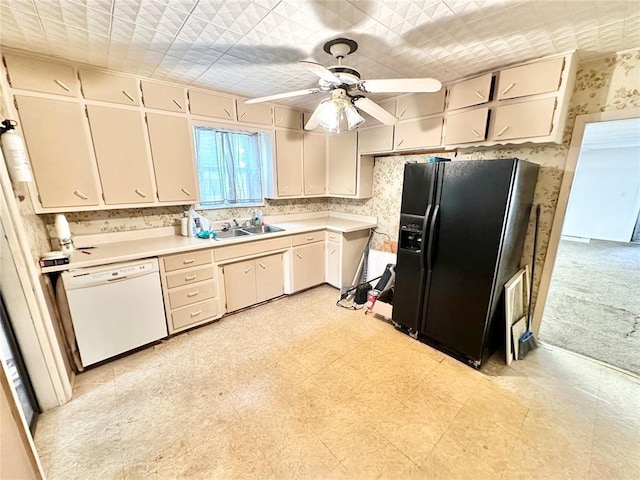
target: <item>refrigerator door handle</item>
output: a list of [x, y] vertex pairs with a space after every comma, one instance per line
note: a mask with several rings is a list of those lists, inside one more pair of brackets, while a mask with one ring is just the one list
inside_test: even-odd
[[434, 253], [433, 251], [434, 247], [436, 224], [439, 214], [440, 206], [439, 204], [435, 206], [433, 214], [431, 218], [429, 235], [427, 247], [427, 262], [428, 270], [431, 271], [433, 266], [434, 261], [433, 257]]
[[428, 236], [428, 228], [430, 216], [432, 208], [432, 204], [428, 204], [425, 214], [423, 222], [422, 237], [421, 260], [421, 265], [425, 266], [425, 263], [428, 268], [429, 257], [424, 255], [426, 250], [427, 250], [428, 246], [427, 240]]

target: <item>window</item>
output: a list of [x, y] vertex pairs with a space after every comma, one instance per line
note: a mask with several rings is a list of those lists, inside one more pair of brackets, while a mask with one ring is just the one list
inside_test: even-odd
[[201, 200], [201, 206], [214, 208], [218, 207], [263, 205], [263, 178], [270, 162], [272, 149], [270, 135], [262, 133], [227, 130], [209, 127], [194, 126], [196, 156]]

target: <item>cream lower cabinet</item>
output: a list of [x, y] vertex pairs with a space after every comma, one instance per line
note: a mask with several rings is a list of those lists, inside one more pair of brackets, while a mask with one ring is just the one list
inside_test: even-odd
[[318, 241], [318, 242], [297, 246], [292, 249], [292, 284], [294, 292], [302, 290], [324, 283], [325, 279], [325, 241]]
[[284, 294], [284, 274], [283, 253], [279, 253], [257, 258], [228, 264], [223, 267], [226, 301], [226, 310], [230, 312], [244, 308]]
[[331, 231], [327, 231], [326, 270], [325, 281], [336, 288], [352, 285], [357, 270], [369, 237], [369, 230], [362, 230], [360, 231], [343, 233]]
[[215, 267], [213, 263], [211, 250], [200, 250], [198, 251], [160, 257], [160, 272], [169, 334], [171, 334], [220, 318], [224, 312], [221, 307], [219, 286]]

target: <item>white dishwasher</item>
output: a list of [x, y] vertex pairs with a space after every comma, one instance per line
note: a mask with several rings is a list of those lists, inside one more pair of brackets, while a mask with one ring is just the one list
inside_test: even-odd
[[168, 335], [157, 259], [153, 258], [139, 261], [63, 272], [61, 276], [66, 293], [79, 351], [83, 366], [88, 366], [114, 356], [158, 340]]

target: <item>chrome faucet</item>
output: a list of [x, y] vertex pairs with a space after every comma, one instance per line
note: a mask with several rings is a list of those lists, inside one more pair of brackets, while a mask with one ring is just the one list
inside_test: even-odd
[[230, 230], [231, 226], [232, 225], [228, 222], [224, 222], [222, 225], [222, 231], [226, 231]]
[[232, 219], [233, 223], [234, 223], [234, 227], [239, 227], [239, 225], [236, 219]]

